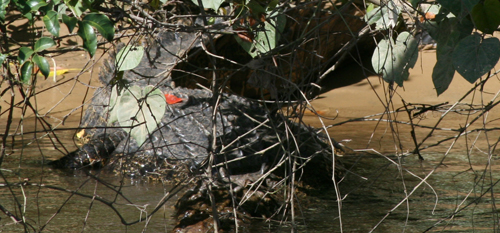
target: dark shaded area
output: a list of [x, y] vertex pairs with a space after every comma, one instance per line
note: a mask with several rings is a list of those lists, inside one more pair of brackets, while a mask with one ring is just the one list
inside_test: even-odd
[[[323, 73], [339, 60], [343, 54], [348, 53], [358, 44], [370, 42], [367, 40], [360, 40], [357, 36], [367, 36], [364, 34], [358, 35], [366, 25], [361, 18], [357, 7], [352, 3], [336, 7], [307, 3], [287, 11], [287, 23], [280, 39], [281, 46], [277, 48], [269, 55], [253, 59], [242, 48], [236, 41], [234, 35], [224, 35], [217, 38], [213, 43], [215, 47], [210, 47], [211, 43], [207, 43], [207, 48], [210, 52], [226, 59], [216, 58], [208, 54], [201, 48], [190, 51], [187, 61], [177, 64], [172, 73], [172, 77], [178, 86], [193, 88], [199, 88], [203, 86], [208, 88], [212, 86], [212, 77], [217, 77], [218, 86], [223, 87], [222, 91], [255, 99], [271, 99], [275, 100], [294, 99], [301, 99], [300, 90], [310, 97], [314, 95], [316, 87], [310, 84], [318, 82], [319, 74]], [[363, 51], [367, 46], [361, 45]]]
[[[339, 67], [325, 77], [326, 78], [319, 83], [321, 87], [321, 93], [324, 93], [334, 89], [343, 87], [353, 85], [363, 80], [369, 76], [376, 75], [372, 67], [371, 63], [371, 59], [373, 51], [373, 47], [367, 47], [360, 51], [360, 56], [354, 55], [349, 57], [340, 64]], [[353, 58], [355, 56], [358, 58]]]

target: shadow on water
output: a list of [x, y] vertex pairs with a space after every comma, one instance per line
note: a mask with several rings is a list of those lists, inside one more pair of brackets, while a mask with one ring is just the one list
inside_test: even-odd
[[[130, 226], [124, 226], [117, 214], [108, 206], [99, 201], [99, 198], [112, 203], [116, 209], [126, 222], [134, 222], [150, 213], [163, 198], [170, 187], [157, 182], [148, 182], [141, 179], [124, 178], [109, 174], [96, 172], [94, 176], [98, 178], [99, 182], [94, 178], [87, 176], [83, 171], [66, 171], [54, 169], [46, 165], [46, 161], [50, 161], [61, 157], [61, 152], [56, 149], [48, 136], [35, 140], [27, 135], [23, 139], [17, 136], [14, 147], [12, 147], [12, 141], [8, 141], [8, 148], [15, 148], [4, 158], [0, 172], [5, 179], [10, 183], [10, 188], [0, 183], [0, 206], [17, 216], [24, 216], [26, 220], [33, 228], [25, 228], [20, 224], [15, 224], [13, 220], [6, 216], [0, 217], [0, 232], [30, 232], [42, 230], [46, 232], [139, 232], [146, 228], [149, 232], [165, 232], [172, 229], [175, 223], [173, 218], [175, 197], [150, 219]], [[72, 145], [74, 130], [60, 131], [57, 136], [63, 145]], [[76, 191], [81, 195], [75, 195]], [[24, 215], [19, 213], [24, 211]]]
[[[330, 189], [305, 197], [298, 198], [297, 218], [299, 232], [339, 232], [341, 227], [346, 232], [369, 232], [372, 228], [376, 232], [423, 232], [427, 230], [453, 232], [490, 232], [498, 227], [498, 213], [495, 206], [495, 199], [499, 198], [493, 187], [500, 178], [498, 160], [478, 152], [469, 155], [456, 151], [467, 151], [467, 147], [463, 145], [443, 159], [447, 147], [441, 147], [423, 152], [424, 161], [419, 161], [416, 155], [400, 158], [395, 156], [386, 157], [370, 152], [361, 152], [345, 155], [337, 160], [344, 170], [344, 174], [338, 178], [341, 202], [339, 206], [335, 189]], [[25, 182], [55, 186], [89, 195], [90, 198], [76, 196], [69, 192], [37, 186], [0, 185], [0, 206], [20, 217], [20, 212], [25, 212], [25, 219], [36, 229], [41, 229], [51, 232], [138, 232], [146, 228], [148, 232], [169, 232], [175, 224], [173, 218], [175, 197], [148, 221], [126, 227], [110, 208], [91, 197], [99, 197], [113, 202], [127, 222], [132, 222], [151, 212], [170, 188], [158, 182], [147, 182], [140, 179], [123, 178], [108, 174], [95, 174], [100, 178], [116, 186], [126, 199], [119, 195], [117, 190], [106, 186], [80, 173], [68, 173], [45, 166], [45, 161], [61, 158], [65, 151], [57, 150], [50, 136], [28, 134], [7, 142], [12, 149], [3, 160], [0, 172], [11, 184]], [[353, 139], [349, 146], [353, 148], [375, 148], [382, 152], [394, 151], [394, 142], [383, 127], [376, 128], [374, 122], [357, 122], [332, 128], [328, 132], [336, 139]], [[370, 91], [362, 81], [366, 75], [360, 67], [352, 62], [330, 75], [338, 80], [323, 84], [325, 91], [351, 85], [363, 87], [362, 93]], [[248, 232], [291, 232], [290, 224], [270, 221], [252, 225]], [[0, 217], [0, 231], [14, 232], [33, 231], [15, 223], [8, 217]], [[58, 138], [68, 151], [75, 149], [74, 130], [57, 131]], [[358, 99], [360, 91], [353, 97], [340, 97], [350, 106], [364, 101], [363, 106], [373, 112], [369, 101]], [[412, 148], [413, 143], [407, 134], [401, 133], [398, 138], [405, 148]], [[36, 127], [24, 120], [24, 132], [33, 131]], [[65, 127], [76, 127], [79, 120], [66, 121]], [[307, 123], [320, 128], [317, 120], [305, 119]], [[409, 126], [399, 126], [400, 132], [410, 132]], [[449, 121], [449, 125], [460, 125], [465, 121]], [[419, 139], [426, 133], [421, 130], [416, 132]], [[0, 125], [0, 132], [4, 132], [6, 125]], [[500, 136], [490, 132], [491, 139]], [[441, 140], [446, 134], [442, 134], [435, 137]], [[420, 180], [430, 174], [425, 183]], [[326, 102], [338, 101], [327, 97]], [[365, 143], [373, 137], [372, 144]], [[480, 138], [478, 144], [486, 139]]]
[[[500, 178], [498, 160], [482, 153], [466, 154], [453, 151], [443, 160], [445, 147], [423, 152], [424, 161], [419, 161], [415, 154], [403, 158], [394, 156], [385, 157], [369, 151], [347, 154], [337, 160], [344, 173], [338, 178], [341, 202], [340, 217], [336, 189], [329, 189], [304, 197], [298, 198], [297, 223], [300, 232], [339, 232], [341, 227], [346, 232], [369, 232], [372, 228], [376, 232], [418, 232], [433, 231], [460, 232], [490, 232], [498, 227], [498, 213], [495, 207], [495, 199], [500, 197], [492, 188]], [[13, 185], [9, 187], [0, 186], [0, 202], [3, 207], [19, 216], [19, 211], [24, 211], [26, 220], [36, 229], [42, 229], [51, 232], [139, 232], [146, 228], [148, 232], [169, 232], [175, 224], [173, 217], [175, 197], [148, 221], [129, 226], [124, 225], [113, 210], [91, 197], [98, 197], [113, 202], [127, 222], [132, 222], [152, 211], [170, 188], [158, 182], [147, 182], [140, 179], [121, 178], [110, 174], [94, 174], [101, 179], [119, 188], [112, 189], [80, 173], [69, 173], [44, 166], [44, 161], [57, 159], [62, 156], [48, 136], [34, 140], [32, 136], [17, 137], [13, 149], [3, 161], [1, 173], [11, 184], [27, 182], [47, 185], [46, 187]], [[335, 137], [353, 138], [351, 148], [365, 148], [364, 144], [369, 137], [375, 123], [360, 122], [335, 128], [330, 134], [342, 132]], [[288, 222], [283, 225], [272, 221], [252, 225], [248, 232], [290, 232], [291, 228]], [[9, 217], [1, 217], [0, 229], [7, 232], [21, 232], [25, 230], [20, 224], [16, 225]], [[73, 145], [74, 129], [57, 133], [62, 145]], [[88, 195], [90, 199], [74, 195], [70, 192], [51, 189], [51, 185]], [[391, 141], [379, 140], [380, 151], [390, 151]], [[403, 144], [411, 145], [411, 137], [400, 137]], [[30, 131], [31, 125], [26, 122], [25, 131]], [[377, 140], [384, 136], [375, 132]], [[424, 183], [421, 179], [432, 173]], [[13, 141], [8, 141], [10, 148]], [[117, 193], [121, 192], [126, 199]]]
[[[483, 178], [483, 183], [480, 182], [483, 169], [480, 165], [474, 165], [470, 170], [468, 157], [458, 153], [449, 154], [445, 165], [438, 166], [444, 153], [431, 152], [423, 154], [426, 160], [421, 161], [414, 155], [403, 158], [382, 156], [369, 152], [360, 152], [340, 158], [341, 166], [348, 170], [343, 176], [339, 185], [342, 201], [341, 210], [342, 228], [347, 232], [367, 232], [377, 226], [374, 232], [423, 232], [437, 224], [432, 230], [451, 232], [490, 232], [495, 228], [498, 215], [494, 208], [494, 200], [487, 195], [481, 196], [495, 180], [500, 179], [500, 174], [492, 174], [491, 178]], [[9, 188], [0, 186], [0, 202], [4, 208], [17, 214], [21, 208], [26, 212], [25, 216], [36, 229], [43, 229], [49, 232], [72, 232], [76, 231], [95, 232], [137, 232], [146, 228], [148, 232], [163, 232], [171, 230], [175, 223], [171, 217], [174, 213], [174, 200], [167, 202], [160, 213], [155, 214], [149, 221], [126, 227], [108, 206], [90, 198], [74, 196], [70, 193], [39, 186], [12, 186]], [[128, 222], [134, 221], [150, 211], [161, 201], [169, 187], [157, 182], [146, 182], [141, 180], [125, 179], [107, 174], [95, 174], [101, 179], [122, 188], [118, 190], [128, 199], [121, 197], [118, 192], [78, 172], [72, 173], [52, 169], [43, 165], [41, 153], [42, 150], [46, 160], [56, 158], [59, 154], [45, 138], [39, 140], [39, 146], [34, 144], [23, 149], [23, 157], [18, 149], [5, 158], [1, 172], [11, 183], [27, 181], [55, 186], [116, 202], [116, 207]], [[340, 232], [340, 223], [337, 197], [334, 189], [328, 189], [308, 197], [297, 199], [299, 205], [297, 223], [300, 232]], [[286, 224], [261, 222], [253, 225], [249, 232], [288, 232], [292, 229]], [[7, 232], [24, 231], [21, 225], [13, 224], [11, 219], [5, 217], [0, 220], [1, 229]], [[488, 159], [486, 155], [475, 154], [471, 159], [472, 164], [484, 164]], [[439, 167], [424, 185], [413, 174], [423, 177], [431, 172], [435, 167]], [[70, 143], [72, 136], [69, 131], [59, 137], [66, 143]], [[499, 169], [497, 160], [490, 160], [493, 171]], [[402, 163], [402, 170], [388, 159]], [[416, 185], [420, 185], [416, 191], [411, 193]], [[407, 201], [403, 201], [406, 195], [410, 195]], [[458, 210], [453, 219], [449, 217]], [[448, 219], [438, 224], [441, 219]]]

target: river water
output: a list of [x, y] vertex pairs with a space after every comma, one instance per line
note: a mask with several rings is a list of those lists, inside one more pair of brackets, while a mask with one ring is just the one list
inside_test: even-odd
[[[487, 154], [476, 151], [468, 155], [459, 149], [447, 154], [440, 148], [422, 152], [425, 161], [420, 161], [416, 155], [400, 157], [388, 152], [391, 146], [377, 134], [384, 130], [375, 130], [377, 151], [363, 150], [345, 155], [338, 160], [346, 171], [339, 184], [340, 196], [342, 200], [340, 215], [336, 192], [333, 188], [298, 199], [299, 209], [296, 224], [299, 232], [339, 232], [341, 228], [346, 232], [423, 232], [427, 230], [453, 232], [491, 232], [498, 227], [498, 213], [495, 200], [498, 196], [496, 183], [500, 177], [497, 156], [490, 158]], [[3, 179], [13, 183], [26, 181], [32, 184], [45, 184], [44, 188], [34, 185], [0, 187], [0, 202], [3, 207], [18, 216], [21, 211], [34, 229], [51, 232], [138, 232], [145, 229], [149, 232], [163, 232], [171, 230], [175, 223], [171, 216], [175, 213], [174, 204], [178, 196], [173, 196], [149, 221], [126, 226], [112, 209], [94, 197], [110, 201], [126, 222], [133, 222], [154, 209], [171, 188], [159, 182], [117, 177], [112, 175], [95, 173], [100, 182], [81, 173], [60, 171], [43, 165], [43, 160], [54, 160], [62, 155], [55, 149], [48, 136], [33, 142], [32, 137], [16, 138], [14, 148], [4, 160], [2, 166]], [[353, 129], [367, 129], [375, 127], [375, 122], [363, 122], [332, 129], [343, 132], [340, 137], [348, 136], [352, 140], [348, 145], [353, 148], [365, 147], [367, 131]], [[291, 232], [291, 223], [264, 222], [253, 225], [249, 232]], [[0, 229], [4, 232], [21, 232], [25, 230], [21, 225], [13, 224], [12, 220], [3, 215], [0, 221]], [[69, 145], [68, 150], [73, 150], [72, 141], [73, 131], [63, 131], [57, 134], [62, 144]], [[88, 196], [84, 197], [73, 195], [72, 190]], [[63, 188], [71, 191], [56, 190], [50, 186]], [[404, 144], [411, 145], [411, 141], [403, 139]], [[421, 179], [428, 176], [425, 184]], [[102, 184], [108, 182], [108, 187]]]
[[[323, 125], [336, 125], [327, 129], [330, 135], [354, 150], [338, 158], [338, 168], [344, 172], [338, 179], [338, 190], [332, 188], [297, 199], [298, 203], [296, 226], [299, 231], [304, 232], [374, 232], [490, 232], [499, 230], [499, 218], [496, 203], [500, 168], [495, 149], [499, 138], [499, 111], [495, 109], [468, 127], [472, 129], [490, 129], [486, 131], [473, 131], [453, 141], [458, 132], [448, 130], [463, 127], [480, 114], [468, 111], [468, 115], [458, 112], [447, 114], [423, 146], [430, 146], [442, 140], [440, 144], [421, 151], [423, 162], [409, 152], [415, 148], [410, 125], [374, 121], [380, 118], [387, 120], [387, 116], [375, 115], [364, 121], [343, 122], [385, 111], [384, 104], [394, 110], [402, 106], [402, 98], [406, 103], [453, 104], [472, 86], [456, 77], [446, 94], [436, 97], [430, 76], [435, 59], [435, 53], [423, 53], [404, 89], [399, 89], [389, 105], [385, 100], [387, 87], [377, 78], [372, 77], [350, 86], [340, 87], [325, 93], [313, 102], [314, 109], [327, 118], [321, 120], [311, 112], [306, 112], [305, 122], [319, 129]], [[107, 174], [94, 173], [95, 177], [89, 177], [81, 173], [56, 170], [44, 165], [46, 161], [58, 159], [65, 153], [76, 148], [73, 138], [79, 119], [80, 106], [87, 89], [92, 95], [92, 88], [86, 89], [90, 77], [95, 77], [95, 71], [90, 70], [84, 74], [69, 73], [55, 83], [46, 81], [39, 84], [40, 90], [45, 90], [37, 99], [39, 114], [46, 114], [45, 120], [54, 128], [67, 130], [55, 131], [57, 136], [31, 132], [43, 129], [40, 123], [35, 124], [29, 113], [21, 124], [16, 117], [13, 125], [24, 125], [16, 132], [24, 132], [23, 136], [8, 137], [8, 149], [0, 167], [0, 206], [18, 216], [23, 216], [30, 225], [27, 229], [11, 220], [6, 214], [0, 212], [0, 232], [41, 231], [54, 232], [163, 232], [171, 230], [175, 223], [172, 217], [177, 196], [173, 195], [149, 220], [126, 226], [118, 216], [122, 216], [123, 222], [131, 223], [152, 212], [172, 188], [157, 181], [125, 178]], [[496, 80], [488, 83], [483, 90], [464, 99], [461, 103], [481, 104], [496, 100], [500, 84]], [[252, 232], [291, 232], [291, 222], [264, 221], [245, 230]], [[445, 112], [444, 106], [441, 111], [426, 112], [421, 116], [413, 119], [415, 124], [433, 127]], [[79, 67], [83, 61], [78, 56], [59, 58], [62, 65]], [[419, 143], [432, 131], [428, 128], [416, 127], [415, 136]], [[390, 119], [409, 122], [406, 112], [392, 113]], [[355, 75], [356, 69], [339, 77]], [[4, 133], [6, 124], [0, 124], [0, 132]], [[112, 204], [114, 209], [100, 201]], [[4, 113], [1, 117], [3, 123], [6, 118]], [[0, 106], [5, 109], [5, 101]], [[70, 77], [80, 76], [77, 80]], [[11, 185], [5, 186], [7, 180]]]

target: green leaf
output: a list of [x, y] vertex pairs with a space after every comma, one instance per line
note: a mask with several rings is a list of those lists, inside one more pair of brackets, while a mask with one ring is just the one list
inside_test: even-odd
[[166, 101], [162, 92], [158, 89], [156, 89], [152, 86], [148, 86], [144, 88], [137, 86], [132, 86], [129, 88], [124, 90], [119, 99], [115, 108], [117, 108], [117, 116], [120, 126], [125, 127], [134, 127], [130, 129], [130, 135], [137, 141], [138, 145], [142, 145], [153, 131], [157, 128], [157, 124], [161, 121], [166, 109]]
[[31, 12], [35, 12], [39, 10], [39, 8], [47, 5], [47, 2], [44, 0], [27, 0], [25, 4], [29, 6]]
[[255, 37], [253, 43], [241, 40], [236, 34], [235, 37], [236, 41], [241, 45], [243, 49], [253, 57], [257, 57], [258, 55], [267, 53], [276, 47], [280, 38], [280, 35], [283, 30], [286, 23], [286, 17], [282, 14], [278, 12], [275, 12], [265, 21], [264, 26], [264, 30], [260, 30], [255, 33]]
[[482, 40], [481, 34], [473, 34], [461, 40], [455, 48], [453, 52], [453, 63], [456, 69], [465, 79], [471, 83], [473, 83], [482, 76], [492, 69], [497, 63], [500, 57], [500, 42], [498, 38], [493, 37]]
[[0, 52], [0, 66], [2, 64], [7, 57], [7, 54], [1, 54]]
[[500, 24], [500, 2], [497, 0], [485, 0], [484, 5], [481, 3], [476, 4], [472, 10], [471, 15], [475, 24], [477, 29], [483, 32], [488, 34], [492, 34], [497, 29]]
[[458, 16], [461, 14], [462, 10], [462, 6], [460, 1], [454, 0], [437, 0], [439, 4], [440, 4], [445, 8], [447, 9], [456, 16]]
[[118, 111], [115, 107], [119, 97], [117, 87], [119, 85], [114, 85], [110, 96], [109, 105], [109, 111], [108, 126], [112, 125], [114, 122], [118, 121], [117, 112]]
[[38, 67], [40, 71], [44, 76], [46, 78], [47, 78], [50, 72], [50, 66], [46, 58], [43, 57], [36, 54], [35, 54], [32, 59], [33, 61]]
[[91, 25], [86, 22], [82, 21], [78, 22], [79, 28], [77, 33], [83, 40], [83, 48], [88, 51], [91, 56], [94, 56], [95, 53], [97, 48], [97, 37], [94, 30]]
[[31, 56], [34, 52], [33, 50], [27, 47], [21, 47], [19, 50], [18, 59], [20, 64], [22, 64], [31, 57]]
[[87, 15], [83, 18], [83, 22], [84, 22], [94, 27], [100, 32], [102, 36], [108, 40], [110, 42], [113, 40], [114, 36], [114, 25], [112, 21], [106, 16], [102, 14], [96, 13], [92, 13]]
[[60, 26], [58, 18], [57, 12], [51, 10], [47, 12], [47, 14], [43, 17], [43, 21], [48, 31], [54, 36], [58, 37], [59, 35]]
[[[217, 11], [220, 7], [220, 5], [226, 0], [201, 0], [202, 3], [204, 8], [207, 8], [212, 9], [217, 12]], [[192, 0], [192, 1], [195, 5], [199, 6], [199, 4], [198, 0]]]
[[409, 0], [409, 1], [414, 8], [418, 7], [417, 6], [421, 1], [422, 0]]
[[72, 33], [78, 21], [77, 18], [73, 17], [70, 17], [65, 14], [63, 14], [62, 17], [63, 23], [65, 23], [68, 28], [69, 33]]
[[[19, 10], [23, 16], [27, 17], [27, 13], [28, 15], [31, 11], [31, 9], [30, 7], [27, 3], [26, 1], [13, 0], [13, 1], [17, 8], [17, 10]], [[30, 18], [27, 19], [31, 20]]]
[[55, 45], [56, 45], [53, 39], [48, 37], [40, 37], [35, 43], [34, 48], [35, 52], [39, 52], [49, 48]]
[[453, 65], [452, 56], [454, 50], [461, 38], [461, 32], [457, 30], [454, 26], [450, 25], [454, 20], [450, 20], [446, 19], [440, 26], [440, 31], [441, 33], [439, 38], [437, 41], [437, 48], [436, 52], [437, 62], [434, 67], [432, 75], [432, 79], [438, 96], [439, 95], [445, 92], [448, 88], [453, 78], [455, 73], [455, 69]]
[[474, 6], [480, 2], [480, 0], [461, 0], [463, 5], [461, 5], [465, 8], [463, 8], [466, 12], [467, 13], [471, 13], [471, 10], [472, 12]]
[[472, 8], [481, 0], [459, 0], [461, 1], [455, 0], [438, 0], [439, 5], [440, 4], [449, 11], [456, 16], [461, 19], [468, 15], [471, 12]]
[[88, 8], [88, 6], [84, 4], [84, 1], [78, 0], [64, 0], [64, 1], [66, 4], [77, 17], [80, 17], [84, 11], [85, 12]]
[[6, 13], [6, 7], [9, 5], [10, 1], [11, 0], [0, 0], [0, 22], [4, 22]]
[[144, 54], [144, 48], [141, 46], [136, 46], [128, 45], [120, 50], [120, 51], [117, 55], [116, 63], [116, 67], [118, 67], [118, 71], [121, 71], [133, 69], [138, 66]]
[[418, 57], [418, 42], [411, 34], [405, 31], [398, 36], [395, 42], [390, 38], [381, 40], [376, 48], [372, 57], [372, 65], [376, 73], [382, 74], [384, 80], [389, 83], [396, 82], [399, 86], [403, 86], [403, 81], [408, 80], [409, 72], [408, 70], [414, 66]]
[[31, 61], [27, 61], [22, 65], [21, 69], [20, 76], [22, 82], [29, 85], [33, 70], [33, 64]]
[[365, 15], [365, 20], [369, 25], [376, 24], [376, 28], [374, 29], [381, 30], [386, 30], [392, 28], [394, 28], [398, 20], [399, 14], [401, 13], [400, 8], [391, 1], [381, 7], [375, 8]]
[[436, 90], [438, 96], [443, 93], [447, 90], [450, 84], [453, 79], [455, 73], [455, 69], [452, 62], [452, 57], [450, 53], [449, 56], [441, 56], [441, 57], [436, 63], [433, 69], [432, 78], [434, 86]]

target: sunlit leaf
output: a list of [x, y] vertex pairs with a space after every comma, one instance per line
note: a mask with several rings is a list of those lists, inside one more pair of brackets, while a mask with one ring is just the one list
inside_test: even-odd
[[47, 4], [48, 3], [44, 0], [27, 0], [26, 3], [30, 8], [30, 11], [33, 12], [38, 11], [40, 7], [46, 6]]
[[112, 21], [106, 16], [102, 14], [96, 13], [92, 13], [87, 15], [83, 18], [83, 22], [84, 22], [96, 28], [101, 35], [107, 40], [111, 42], [113, 40], [114, 36], [114, 25]]
[[456, 69], [465, 79], [471, 83], [473, 83], [482, 76], [492, 69], [497, 63], [500, 57], [500, 42], [498, 38], [492, 37], [483, 40], [480, 34], [473, 34], [461, 40], [455, 48], [453, 52], [453, 63]]
[[50, 66], [46, 58], [43, 57], [36, 54], [33, 57], [32, 61], [37, 65], [40, 71], [44, 76], [46, 79], [49, 75], [50, 71]]
[[391, 1], [388, 2], [388, 3], [380, 7], [374, 9], [369, 12], [365, 15], [365, 20], [369, 25], [374, 24], [376, 25], [376, 29], [380, 30], [380, 29], [384, 30], [392, 28], [394, 28], [398, 20], [399, 15], [401, 12], [399, 8]]
[[[217, 12], [220, 6], [225, 0], [201, 0], [202, 3], [204, 8], [207, 8], [212, 9]], [[195, 5], [199, 6], [199, 4], [198, 0], [192, 0], [192, 1]]]
[[110, 96], [109, 105], [109, 110], [108, 125], [112, 125], [114, 122], [118, 121], [117, 112], [118, 111], [115, 107], [119, 97], [118, 94], [117, 85], [114, 85]]
[[5, 19], [6, 11], [6, 7], [9, 5], [10, 1], [11, 0], [0, 0], [0, 22], [3, 22]]
[[23, 83], [28, 84], [30, 83], [30, 81], [33, 71], [33, 67], [34, 67], [32, 62], [30, 61], [26, 61], [22, 66], [20, 71], [20, 78]]
[[48, 37], [40, 37], [35, 43], [34, 48], [35, 52], [39, 52], [49, 48], [55, 45], [56, 45], [53, 39]]
[[0, 52], [0, 66], [2, 64], [7, 57], [7, 54], [1, 54]]
[[66, 4], [72, 11], [75, 15], [79, 17], [81, 16], [83, 12], [85, 12], [88, 8], [84, 3], [84, 1], [78, 0], [64, 0], [64, 1]]
[[59, 32], [60, 26], [58, 18], [57, 12], [51, 10], [46, 13], [47, 14], [43, 17], [43, 21], [48, 31], [53, 35], [57, 37], [59, 36]]
[[144, 88], [137, 86], [133, 86], [127, 89], [124, 89], [117, 102], [115, 107], [117, 110], [117, 118], [121, 127], [134, 127], [130, 129], [126, 129], [135, 140], [137, 141], [138, 145], [142, 145], [153, 131], [157, 128], [157, 124], [161, 121], [166, 109], [166, 101], [162, 92], [152, 86], [148, 86]]
[[138, 66], [144, 54], [144, 48], [141, 46], [136, 46], [128, 45], [123, 48], [118, 52], [116, 62], [116, 68], [117, 66], [119, 71], [129, 70], [134, 68]]
[[408, 70], [414, 66], [418, 57], [418, 44], [416, 39], [409, 33], [405, 31], [398, 36], [396, 41], [392, 40], [392, 38], [381, 40], [376, 48], [372, 57], [372, 65], [376, 73], [382, 74], [384, 80], [389, 83], [396, 82], [399, 86], [403, 86], [403, 81], [407, 80], [409, 74]]
[[77, 33], [83, 40], [83, 48], [89, 52], [90, 56], [94, 56], [95, 53], [97, 48], [97, 37], [94, 30], [91, 25], [86, 22], [80, 21], [82, 22], [78, 22], [79, 28]]

